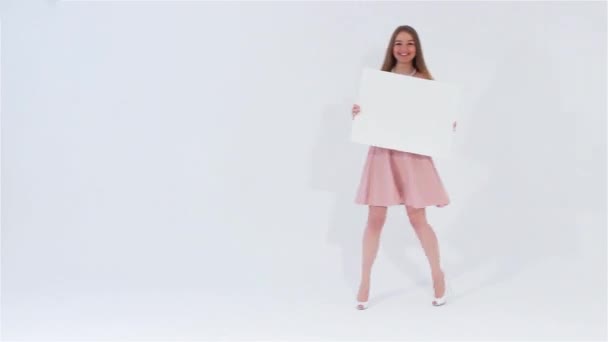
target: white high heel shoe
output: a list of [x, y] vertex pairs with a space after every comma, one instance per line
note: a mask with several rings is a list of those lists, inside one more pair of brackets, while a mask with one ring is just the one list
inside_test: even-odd
[[435, 306], [441, 306], [447, 303], [447, 298], [446, 293], [443, 294], [445, 295], [439, 298], [435, 297], [433, 301], [432, 300], [432, 305]]
[[445, 275], [445, 272], [444, 275], [444, 293], [442, 297], [434, 297], [434, 301], [433, 299], [432, 304], [434, 306], [441, 306], [445, 304], [446, 304], [447, 300], [448, 288], [449, 290], [447, 283]]
[[363, 302], [359, 301], [357, 301], [357, 307], [356, 305], [357, 310], [364, 310], [368, 308], [368, 301]]

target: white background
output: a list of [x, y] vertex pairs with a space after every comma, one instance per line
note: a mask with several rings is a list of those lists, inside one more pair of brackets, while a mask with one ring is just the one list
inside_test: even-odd
[[[73, 2], [5, 0], [1, 2], [2, 160], [2, 337], [6, 340], [82, 340], [319, 339], [323, 340], [362, 339], [606, 339], [606, 3], [432, 2], [373, 3], [369, 2]], [[373, 277], [370, 310], [353, 310], [360, 265], [360, 245], [367, 209], [353, 203], [367, 148], [350, 142], [350, 112], [362, 67], [380, 67], [392, 29], [406, 23], [419, 30], [428, 66], [436, 79], [462, 83], [471, 99], [466, 116], [459, 121], [454, 158], [436, 161], [453, 202], [448, 208], [428, 208], [429, 219], [437, 232], [452, 294], [448, 306], [432, 308], [428, 266], [402, 207], [391, 207]]]

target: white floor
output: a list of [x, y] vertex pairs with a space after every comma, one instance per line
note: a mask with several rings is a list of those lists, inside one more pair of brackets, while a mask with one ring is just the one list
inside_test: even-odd
[[338, 288], [329, 280], [323, 288], [322, 282], [297, 288], [276, 288], [273, 292], [254, 291], [235, 293], [219, 290], [212, 293], [194, 292], [172, 293], [147, 292], [99, 293], [38, 296], [3, 297], [3, 340], [70, 341], [198, 340], [478, 340], [603, 340], [607, 339], [605, 273], [594, 271], [583, 260], [543, 259], [507, 279], [494, 274], [492, 265], [471, 273], [461, 273], [450, 280], [452, 295], [447, 305], [437, 308], [431, 306], [427, 283], [391, 287], [382, 283], [383, 270], [380, 256], [370, 309], [363, 311], [355, 310], [350, 289]]

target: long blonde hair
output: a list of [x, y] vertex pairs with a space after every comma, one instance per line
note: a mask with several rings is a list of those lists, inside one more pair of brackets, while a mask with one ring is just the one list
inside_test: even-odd
[[401, 32], [407, 32], [413, 37], [416, 50], [416, 55], [413, 60], [413, 65], [419, 74], [421, 74], [425, 79], [434, 80], [428, 68], [424, 59], [421, 43], [417, 31], [413, 27], [406, 25], [396, 27], [391, 37], [387, 49], [383, 65], [381, 70], [390, 72], [396, 65], [397, 61], [393, 53], [393, 49], [397, 35]]

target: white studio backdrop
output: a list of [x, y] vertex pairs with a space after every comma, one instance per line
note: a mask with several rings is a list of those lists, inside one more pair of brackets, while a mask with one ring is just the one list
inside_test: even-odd
[[[606, 336], [606, 147], [606, 4], [601, 2], [374, 2], [14, 1], [1, 1], [2, 160], [2, 331], [4, 339], [94, 339], [105, 340], [225, 338], [295, 339], [386, 338], [598, 338]], [[428, 216], [439, 237], [445, 266], [453, 280], [452, 330], [436, 330], [422, 324], [404, 327], [402, 317], [415, 320], [431, 299], [426, 260], [402, 208], [390, 208], [375, 272], [371, 298], [384, 298], [364, 320], [353, 309], [359, 274], [360, 244], [368, 209], [353, 203], [367, 148], [350, 142], [351, 112], [362, 67], [380, 67], [392, 29], [405, 23], [419, 30], [427, 63], [435, 78], [464, 86], [468, 110], [459, 122], [453, 157], [435, 160], [451, 197], [450, 207], [428, 209]], [[545, 327], [517, 320], [527, 314], [545, 320], [544, 308], [556, 315]], [[383, 305], [395, 311], [382, 318]], [[502, 309], [492, 306], [501, 295]]]

